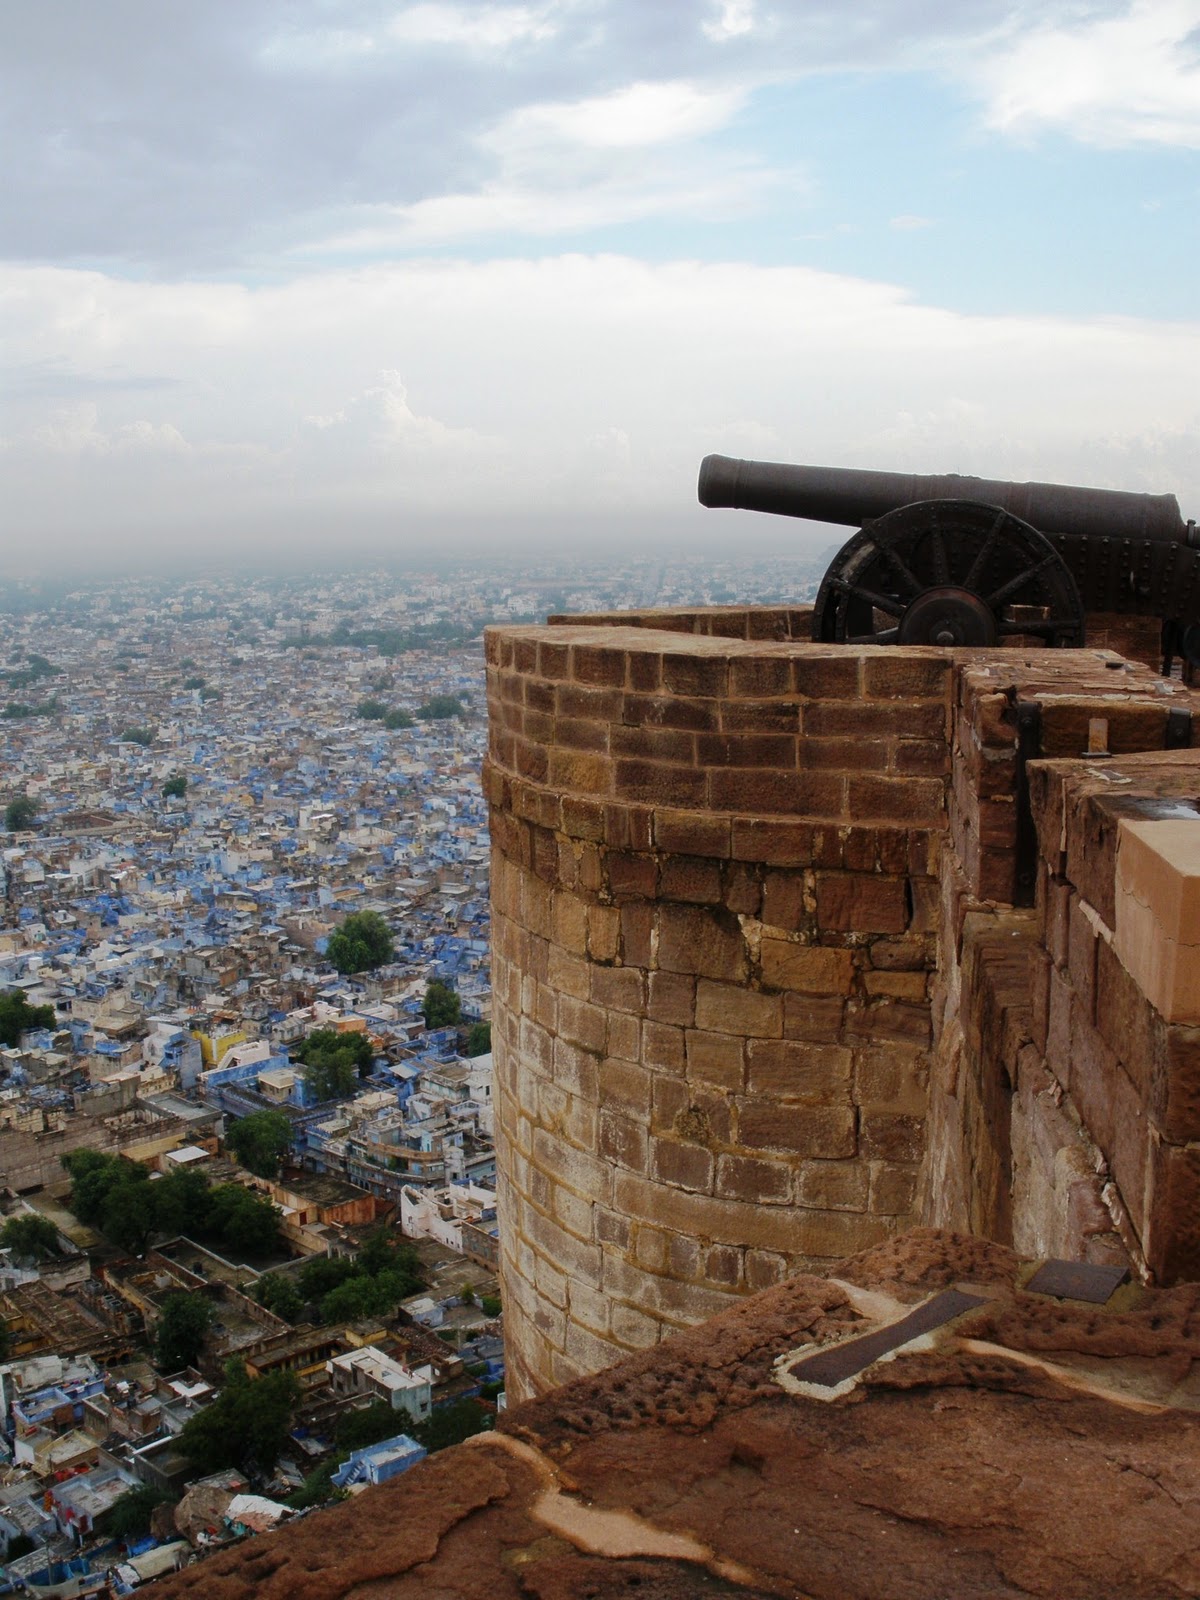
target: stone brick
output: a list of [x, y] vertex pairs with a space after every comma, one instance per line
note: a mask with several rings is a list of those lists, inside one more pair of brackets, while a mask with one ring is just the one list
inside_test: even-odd
[[760, 962], [763, 982], [773, 987], [816, 996], [840, 996], [849, 992], [854, 976], [854, 953], [850, 950], [803, 944], [771, 938], [764, 934], [761, 944]]
[[817, 997], [787, 992], [784, 996], [784, 1037], [788, 1039], [805, 1040], [815, 1043], [833, 1043], [839, 1040], [842, 1032], [846, 1001], [839, 996]]
[[743, 1265], [742, 1254], [736, 1247], [725, 1245], [710, 1246], [704, 1253], [702, 1272], [708, 1282], [721, 1286], [736, 1287], [741, 1281]]
[[722, 1154], [718, 1157], [715, 1181], [715, 1194], [724, 1198], [764, 1204], [783, 1204], [790, 1200], [792, 1183], [791, 1168], [783, 1162], [732, 1154]]
[[868, 1205], [870, 1186], [870, 1170], [866, 1163], [857, 1160], [813, 1160], [802, 1163], [797, 1171], [795, 1183], [796, 1199], [803, 1206], [828, 1210], [865, 1211]]
[[735, 982], [746, 975], [747, 963], [744, 940], [736, 918], [721, 909], [707, 909], [666, 903], [659, 910], [658, 966], [662, 970], [693, 974]]
[[652, 899], [656, 895], [658, 882], [658, 864], [653, 856], [611, 850], [606, 859], [607, 872], [611, 893], [618, 898], [633, 896]]
[[654, 838], [656, 846], [662, 851], [711, 858], [726, 858], [730, 855], [731, 835], [731, 820], [727, 817], [715, 817], [693, 812], [658, 809], [654, 816]]
[[683, 1028], [647, 1021], [642, 1027], [642, 1055], [643, 1063], [657, 1072], [665, 1072], [682, 1077], [686, 1063]]
[[713, 769], [707, 777], [709, 803], [715, 810], [766, 815], [776, 814], [815, 817], [843, 816], [845, 804], [844, 780], [838, 775], [788, 772], [754, 769]]
[[913, 700], [928, 699], [949, 694], [951, 659], [942, 652], [925, 654], [917, 649], [910, 648], [902, 651], [890, 650], [878, 655], [865, 655], [862, 664], [864, 694], [868, 697]]
[[744, 1037], [777, 1038], [782, 1037], [782, 1001], [780, 996], [760, 993], [732, 984], [701, 980], [697, 988], [696, 1021], [700, 1028]]
[[738, 860], [797, 866], [807, 865], [812, 859], [813, 829], [811, 824], [787, 820], [735, 817], [732, 822], [731, 854]]
[[620, 719], [629, 727], [656, 727], [682, 729], [697, 732], [712, 732], [718, 729], [720, 720], [719, 709], [712, 701], [675, 696], [626, 695]]
[[576, 790], [591, 795], [603, 795], [611, 792], [613, 785], [612, 764], [606, 756], [554, 748], [549, 752], [549, 769], [539, 777], [533, 770], [524, 771], [519, 760], [518, 768], [535, 781], [548, 783], [553, 787]]
[[695, 1001], [696, 979], [691, 975], [668, 972], [656, 972], [649, 975], [647, 1015], [654, 1021], [684, 1027], [691, 1027], [695, 1021]]
[[850, 775], [847, 788], [848, 814], [858, 819], [896, 820], [929, 827], [945, 826], [946, 792], [941, 779], [916, 777], [860, 776]]
[[811, 653], [803, 646], [793, 653], [792, 660], [794, 692], [808, 699], [819, 702], [857, 699], [861, 688], [860, 659], [856, 654], [839, 649], [818, 654], [815, 647]]
[[852, 1056], [851, 1050], [840, 1046], [815, 1044], [792, 1041], [755, 1039], [748, 1044], [748, 1089], [751, 1094], [761, 1094], [784, 1099], [798, 1099], [834, 1104], [847, 1103], [850, 1093]]
[[722, 869], [716, 860], [676, 855], [663, 860], [660, 877], [660, 894], [665, 899], [702, 904], [719, 904], [723, 897]]
[[620, 910], [621, 926], [621, 953], [624, 964], [628, 967], [648, 968], [652, 960], [654, 921], [654, 909], [648, 902], [634, 902], [623, 905]]
[[627, 668], [625, 651], [611, 647], [577, 644], [572, 647], [571, 660], [571, 674], [578, 682], [613, 687], [621, 687], [625, 684]]
[[637, 1016], [615, 1011], [608, 1014], [606, 1047], [608, 1055], [631, 1061], [639, 1061], [641, 1054], [641, 1022]]
[[745, 1087], [745, 1049], [742, 1039], [729, 1034], [712, 1033], [691, 1029], [685, 1034], [685, 1043], [688, 1078], [738, 1091]]
[[660, 1332], [660, 1325], [657, 1321], [631, 1306], [617, 1303], [612, 1305], [610, 1315], [610, 1329], [612, 1336], [624, 1349], [637, 1350], [648, 1348], [657, 1343]]
[[659, 1181], [689, 1190], [706, 1193], [712, 1191], [715, 1161], [712, 1152], [700, 1145], [676, 1142], [659, 1138], [653, 1141], [652, 1159], [654, 1176]]
[[1070, 932], [1069, 937], [1068, 966], [1071, 979], [1084, 1019], [1090, 1023], [1095, 1021], [1096, 1007], [1097, 933], [1095, 924], [1089, 917], [1083, 901], [1076, 895], [1071, 898], [1069, 913]]
[[701, 764], [724, 767], [790, 769], [795, 768], [797, 759], [795, 738], [785, 734], [701, 734], [696, 736], [696, 755]]
[[[640, 1173], [646, 1172], [649, 1155], [649, 1134], [643, 1124], [606, 1106], [600, 1110], [598, 1153], [602, 1158], [628, 1170]], [[598, 1237], [605, 1238], [598, 1228]]]
[[645, 1066], [617, 1058], [606, 1058], [599, 1068], [600, 1103], [606, 1108], [612, 1108], [643, 1121], [648, 1118], [651, 1099], [651, 1079], [649, 1070]]
[[721, 657], [679, 654], [663, 654], [663, 686], [672, 694], [710, 698], [720, 698], [728, 692], [729, 661]]
[[807, 876], [804, 872], [768, 870], [763, 875], [762, 921], [769, 926], [786, 932], [802, 928], [807, 920], [806, 893], [812, 893], [807, 884]]
[[830, 1159], [854, 1156], [857, 1148], [855, 1111], [852, 1106], [800, 1105], [776, 1105], [744, 1100], [738, 1107], [737, 1126], [739, 1142], [753, 1150], [764, 1149], [791, 1152], [801, 1156]]
[[864, 1004], [853, 1001], [848, 1002], [843, 1017], [843, 1034], [848, 1041], [865, 1042], [888, 1040], [927, 1047], [930, 1043], [932, 1024], [928, 1004], [916, 1005], [884, 998]]
[[747, 698], [777, 697], [789, 695], [793, 692], [792, 660], [786, 656], [735, 658], [730, 663], [729, 691], [731, 695]]
[[673, 1278], [694, 1279], [700, 1275], [701, 1259], [701, 1245], [697, 1239], [675, 1234], [670, 1239], [668, 1247], [667, 1270]]
[[928, 1102], [929, 1062], [925, 1052], [886, 1046], [863, 1049], [855, 1052], [853, 1078], [855, 1103], [872, 1109], [923, 1116]]
[[696, 761], [696, 735], [683, 730], [651, 728], [632, 728], [619, 725], [612, 728], [610, 744], [613, 755], [690, 766]]
[[707, 793], [708, 776], [702, 769], [628, 758], [617, 760], [615, 764], [615, 793], [628, 799], [676, 807], [704, 804]]
[[592, 962], [608, 962], [616, 959], [620, 948], [620, 913], [617, 907], [589, 905], [587, 909], [587, 952]]
[[1147, 1263], [1160, 1282], [1190, 1281], [1200, 1277], [1200, 1149], [1195, 1146], [1180, 1147], [1156, 1141], [1153, 1149], [1150, 1185], [1149, 1223], [1145, 1245]]
[[910, 1216], [916, 1204], [919, 1170], [916, 1165], [885, 1162], [872, 1162], [870, 1167], [871, 1177], [870, 1209], [876, 1215]]
[[865, 1157], [893, 1162], [918, 1162], [923, 1155], [925, 1140], [925, 1125], [923, 1117], [897, 1114], [870, 1109], [860, 1112], [859, 1133], [860, 1147]]
[[903, 878], [849, 873], [817, 873], [816, 881], [817, 921], [823, 931], [866, 933], [902, 933], [908, 925], [908, 905], [907, 880]]
[[881, 972], [869, 971], [863, 975], [863, 987], [868, 998], [884, 996], [915, 1003], [923, 1002], [927, 998], [928, 976], [923, 972]]
[[746, 1252], [744, 1267], [747, 1289], [751, 1292], [757, 1292], [769, 1288], [782, 1281], [788, 1274], [787, 1258], [780, 1254], [756, 1250]]

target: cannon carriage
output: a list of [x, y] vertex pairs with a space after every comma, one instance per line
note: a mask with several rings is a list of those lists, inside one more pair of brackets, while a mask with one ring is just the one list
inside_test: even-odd
[[1042, 483], [1015, 483], [954, 475], [926, 476], [746, 461], [710, 454], [702, 463], [697, 494], [704, 506], [749, 509], [859, 528], [838, 552], [821, 582], [813, 613], [813, 640], [825, 642], [981, 646], [1034, 641], [1060, 647], [1084, 645], [1088, 612], [1157, 617], [1162, 622], [1164, 672], [1176, 655], [1200, 663], [1200, 529], [1182, 519], [1176, 497]]

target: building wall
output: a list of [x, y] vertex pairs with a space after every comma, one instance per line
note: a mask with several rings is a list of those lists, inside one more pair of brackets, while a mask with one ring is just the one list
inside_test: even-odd
[[[1046, 1112], [1033, 1075], [1022, 1089], [1010, 1070], [1021, 1030], [996, 985], [1031, 995], [1027, 968], [1048, 901], [1017, 792], [1025, 764], [1015, 708], [1022, 695], [1039, 709], [1036, 755], [1080, 755], [1099, 712], [1113, 752], [1162, 746], [1169, 698], [1149, 672], [1090, 651], [965, 653], [802, 645], [793, 612], [725, 612], [687, 615], [688, 632], [612, 618], [488, 633], [490, 749], [485, 775], [493, 838], [494, 1045], [503, 1286], [510, 1387], [518, 1397], [596, 1368], [793, 1271], [830, 1266], [922, 1216], [1011, 1238], [1015, 1194], [1067, 1239], [1104, 1186], [1071, 1187], [1079, 1136]], [[1123, 1249], [1115, 1224], [1094, 1235], [1101, 1252]]]

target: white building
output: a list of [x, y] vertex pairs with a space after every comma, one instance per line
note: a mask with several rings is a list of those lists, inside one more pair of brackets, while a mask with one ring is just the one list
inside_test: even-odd
[[410, 1369], [372, 1345], [332, 1357], [325, 1365], [333, 1392], [342, 1394], [356, 1393], [384, 1400], [392, 1409], [405, 1411], [415, 1423], [429, 1418], [432, 1405], [433, 1367], [429, 1366]]

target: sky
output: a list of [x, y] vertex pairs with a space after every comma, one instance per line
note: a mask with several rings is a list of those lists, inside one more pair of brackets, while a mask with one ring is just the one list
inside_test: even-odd
[[63, 572], [241, 560], [532, 548], [827, 547], [828, 529], [696, 505], [696, 471], [703, 455], [1060, 481], [1177, 493], [1185, 516], [1200, 517], [1200, 0], [305, 0], [0, 0], [0, 572]]

